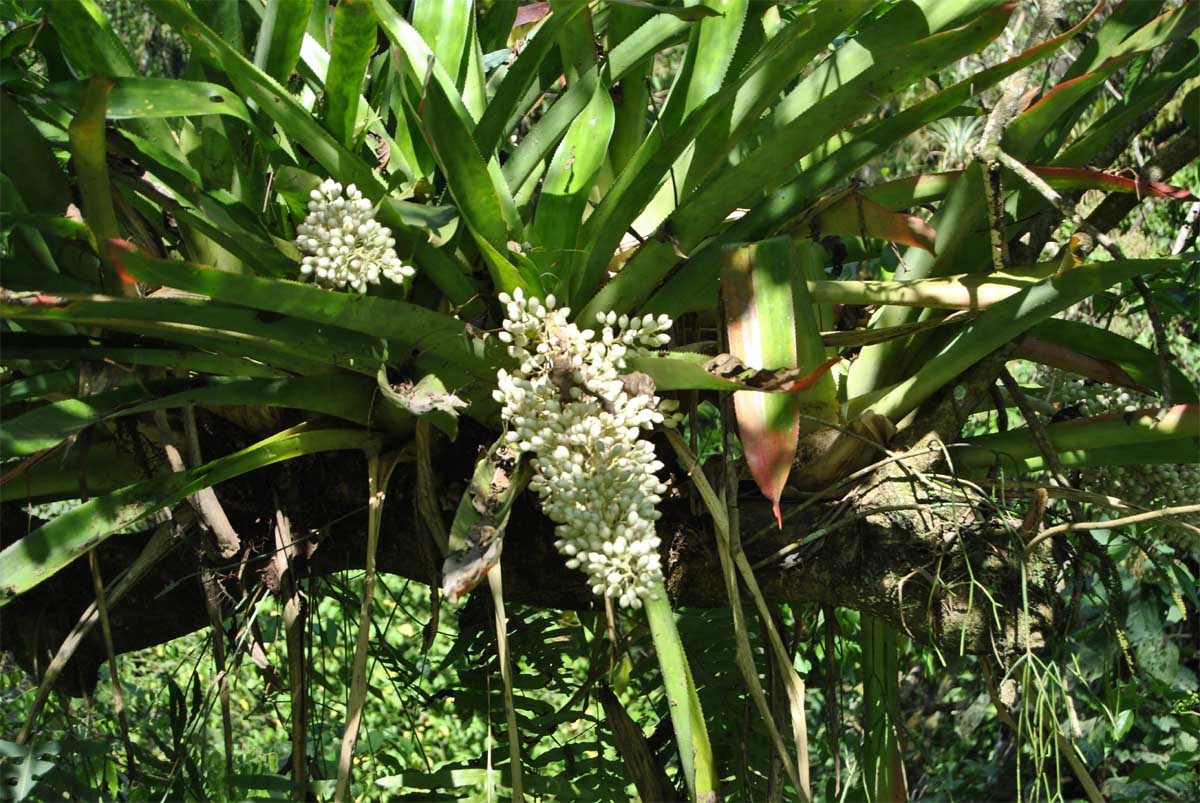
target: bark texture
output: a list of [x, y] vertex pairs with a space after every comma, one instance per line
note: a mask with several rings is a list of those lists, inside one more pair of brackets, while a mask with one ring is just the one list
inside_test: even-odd
[[[894, 624], [910, 637], [952, 652], [1005, 654], [1053, 630], [1062, 557], [1048, 544], [1037, 554], [1025, 557], [1019, 522], [1008, 521], [982, 494], [941, 474], [942, 443], [954, 441], [967, 414], [981, 404], [1007, 356], [1003, 351], [980, 363], [927, 403], [919, 416], [892, 439], [890, 456], [873, 469], [883, 452], [867, 449], [844, 472], [860, 469], [853, 479], [776, 525], [771, 506], [748, 482], [742, 484], [739, 504], [743, 546], [770, 601], [856, 608]], [[200, 569], [215, 573], [225, 611], [259, 583], [279, 593], [273, 528], [278, 504], [296, 535], [307, 539], [309, 576], [362, 568], [367, 528], [367, 486], [364, 456], [350, 452], [316, 455], [273, 466], [217, 487], [216, 493], [241, 541], [242, 553], [222, 559], [209, 532], [182, 529], [174, 548], [110, 614], [117, 652], [143, 649], [209, 625]], [[504, 539], [503, 579], [506, 601], [545, 608], [584, 609], [601, 607], [581, 572], [566, 569], [554, 547], [553, 524], [540, 513], [532, 494], [516, 502]], [[676, 605], [714, 607], [727, 604], [710, 521], [693, 502], [686, 474], [671, 477], [672, 497], [664, 500], [659, 528], [667, 586]], [[37, 676], [93, 597], [87, 562], [80, 560], [0, 611], [0, 644]], [[416, 460], [399, 465], [390, 484], [377, 558], [378, 570], [432, 585], [440, 584], [442, 559], [418, 513]], [[437, 507], [448, 524], [471, 475], [476, 457], [494, 436], [465, 421], [459, 439], [434, 456]], [[91, 634], [59, 684], [65, 692], [78, 693], [92, 688], [105, 653], [98, 633]], [[244, 419], [204, 414], [205, 454], [217, 454], [250, 439]], [[113, 536], [98, 549], [102, 575], [112, 579], [137, 556], [149, 534]], [[11, 543], [39, 524], [14, 504], [5, 504], [0, 545]], [[784, 498], [784, 512], [798, 509], [808, 496], [797, 492]], [[805, 487], [804, 465], [796, 466], [797, 486]], [[1029, 588], [1027, 612], [1022, 600], [1022, 574]], [[670, 453], [667, 443], [657, 443], [659, 455]]]

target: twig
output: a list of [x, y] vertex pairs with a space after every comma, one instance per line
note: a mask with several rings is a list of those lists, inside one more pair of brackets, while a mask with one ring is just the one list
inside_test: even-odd
[[[1125, 511], [1149, 512], [1146, 508], [1130, 504], [1119, 498], [1069, 487], [1043, 487], [1041, 483], [1009, 480], [985, 479], [979, 481], [986, 484], [1002, 486], [1005, 496], [1026, 496], [1039, 490], [1045, 491], [1049, 496], [1068, 499]], [[1164, 515], [1164, 519], [1177, 526], [1187, 529], [1200, 536], [1200, 528], [1183, 520]]]
[[[1200, 133], [1188, 130], [1183, 132], [1160, 147], [1154, 157], [1140, 172], [1141, 177], [1148, 180], [1168, 181], [1178, 171], [1193, 162], [1200, 147]], [[1142, 200], [1137, 193], [1111, 193], [1088, 215], [1087, 222], [1101, 231], [1108, 231], [1116, 227]], [[1182, 253], [1191, 233], [1187, 221], [1194, 213], [1200, 216], [1200, 202], [1192, 202], [1185, 224], [1180, 230], [1182, 241], [1178, 235], [1171, 249], [1172, 256]], [[1042, 244], [1038, 244], [1039, 253]]]
[[[733, 553], [730, 535], [730, 517], [737, 510], [730, 511], [713, 488], [695, 456], [677, 431], [668, 428], [665, 434], [692, 480], [711, 516], [717, 538], [719, 556], [737, 638], [737, 664], [748, 689], [787, 773], [804, 801], [812, 800], [807, 787], [791, 759], [773, 718], [750, 651], [734, 566], [740, 570], [745, 559], [742, 553]], [[755, 601], [782, 671], [795, 673], [785, 656], [783, 645], [765, 604], [759, 604], [762, 597], [752, 573], [742, 575]], [[785, 674], [783, 678], [791, 704], [795, 709], [797, 688], [794, 680]], [[797, 732], [794, 736], [799, 752], [802, 742], [806, 753], [806, 737]], [[734, 491], [736, 495], [736, 475], [733, 471]], [[726, 485], [731, 482], [727, 468]]]
[[1200, 513], [1200, 504], [1193, 504], [1160, 509], [1105, 521], [1077, 522], [1068, 523], [1051, 527], [1045, 530], [1028, 544], [1026, 548], [1027, 554], [1031, 551], [1042, 541], [1065, 532], [1083, 530], [1106, 529], [1170, 517]]
[[513, 803], [520, 803], [524, 802], [522, 775], [520, 738], [516, 719], [513, 692], [511, 663], [507, 635], [507, 620], [503, 596], [501, 563], [499, 561], [486, 573], [492, 596], [496, 632], [498, 656], [500, 664], [506, 716]]
[[[1020, 111], [1018, 104], [1025, 91], [1027, 78], [1033, 65], [1030, 64], [1016, 72], [1005, 80], [1000, 98], [993, 107], [980, 138], [977, 148], [977, 155], [986, 162], [993, 161], [989, 152], [991, 148], [997, 146], [1009, 124]], [[1042, 43], [1053, 28], [1055, 18], [1061, 15], [1060, 3], [1056, 0], [1043, 0], [1039, 4], [1038, 13], [1032, 25], [1023, 50]]]
[[[80, 616], [77, 622], [64, 639], [50, 663], [44, 671], [24, 724], [16, 740], [17, 744], [26, 744], [32, 735], [39, 715], [53, 687], [75, 653], [99, 620], [99, 609], [94, 601]], [[174, 521], [166, 522], [155, 531], [138, 556], [107, 590], [106, 601], [109, 607], [116, 605], [173, 546], [176, 531], [184, 525], [177, 516]]]
[[1070, 487], [1064, 467], [1045, 429], [1037, 415], [1032, 409], [1024, 392], [1006, 368], [1000, 372], [1000, 379], [1009, 395], [1013, 400], [1025, 421], [1054, 478], [1064, 487]]
[[840, 518], [829, 525], [813, 531], [800, 541], [789, 543], [775, 552], [752, 565], [752, 569], [757, 571], [825, 536], [832, 532], [863, 520], [880, 513], [914, 510], [925, 510], [931, 507], [971, 507], [970, 502], [948, 502], [926, 503], [911, 503], [883, 506], [873, 506], [867, 511]]
[[114, 708], [118, 719], [122, 739], [126, 753], [129, 773], [132, 778], [136, 770], [133, 745], [129, 733], [128, 720], [122, 692], [107, 605], [104, 585], [95, 548], [88, 551], [88, 560], [96, 598], [95, 606], [99, 616], [111, 677]]
[[213, 657], [216, 674], [222, 726], [224, 761], [226, 775], [230, 777], [234, 773], [231, 697], [228, 685], [227, 660], [225, 649], [225, 634], [222, 623], [223, 619], [220, 598], [221, 591], [215, 574], [211, 569], [203, 568], [199, 576], [204, 598], [206, 612], [212, 632]]
[[[240, 538], [230, 522], [212, 487], [206, 487], [189, 496], [188, 501], [199, 515], [206, 526], [212, 531], [218, 550], [223, 558], [230, 558], [240, 550]], [[164, 412], [160, 410], [154, 412], [154, 420], [163, 440], [163, 448], [172, 471], [177, 473], [187, 470], [188, 466], [174, 443], [175, 437]], [[194, 412], [188, 405], [183, 412], [186, 439], [189, 444], [189, 455], [193, 468], [203, 464], [199, 453], [198, 436], [195, 425]]]
[[338, 764], [338, 775], [334, 798], [337, 803], [341, 803], [347, 799], [351, 766], [367, 690], [367, 654], [369, 649], [372, 600], [376, 578], [376, 558], [383, 508], [388, 482], [398, 461], [398, 452], [382, 456], [373, 452], [368, 454], [368, 488], [369, 498], [368, 533], [364, 569], [364, 583], [359, 621], [359, 626], [347, 710], [347, 721], [342, 741]]
[[274, 535], [276, 554], [273, 559], [278, 570], [279, 588], [283, 603], [283, 615], [288, 663], [288, 679], [291, 697], [292, 800], [303, 801], [307, 799], [307, 690], [305, 652], [305, 612], [293, 555], [298, 552], [298, 544], [292, 537], [291, 523], [276, 500]]
[[[219, 585], [214, 571], [202, 560], [200, 575], [206, 611], [213, 634], [213, 656], [218, 686], [226, 776], [234, 773], [231, 701], [226, 668], [225, 635], [223, 628]], [[190, 502], [213, 533], [220, 555], [225, 558], [235, 555], [240, 549], [240, 539], [224, 511], [212, 487], [207, 487], [188, 498]], [[193, 468], [203, 465], [203, 461], [193, 406], [185, 405], [182, 411], [186, 444], [189, 452], [189, 462]], [[167, 442], [163, 445], [173, 472], [182, 472], [188, 467], [170, 442], [172, 434], [164, 411], [157, 411], [155, 420]]]
[[[1089, 234], [1117, 260], [1126, 260], [1125, 256], [1119, 246], [1105, 234], [1080, 216], [1077, 210], [1069, 206], [1060, 194], [1021, 162], [997, 147], [993, 150], [996, 159], [1049, 202], [1064, 218], [1072, 223], [1079, 229]], [[1143, 300], [1155, 337], [1164, 410], [1172, 405], [1170, 368], [1173, 361], [1165, 328], [1153, 300], [1151, 290], [1143, 278], [1135, 276], [1132, 281]]]
[[[940, 452], [939, 448], [926, 448], [897, 453], [893, 453], [884, 449], [888, 456], [848, 475], [829, 486], [808, 496], [803, 502], [789, 508], [782, 516], [785, 521], [790, 520], [820, 500], [828, 498], [844, 487], [886, 465], [917, 457]], [[768, 534], [779, 531], [776, 523], [772, 522], [744, 540], [743, 546], [749, 546]]]
[[841, 768], [840, 751], [841, 737], [839, 687], [839, 677], [836, 671], [837, 663], [835, 652], [835, 641], [836, 633], [835, 610], [832, 605], [822, 605], [824, 621], [824, 641], [826, 684], [826, 703], [828, 719], [828, 735], [834, 766], [834, 798], [840, 798], [841, 782]]

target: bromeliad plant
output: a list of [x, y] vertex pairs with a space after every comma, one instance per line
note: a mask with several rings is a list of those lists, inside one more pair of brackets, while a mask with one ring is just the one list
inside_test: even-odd
[[[1126, 259], [1104, 235], [1143, 197], [1196, 200], [1185, 190], [1103, 169], [1197, 69], [1200, 39], [1191, 8], [1126, 2], [1099, 22], [1097, 9], [1052, 35], [1056, 3], [1024, 17], [1025, 50], [995, 59], [989, 47], [1014, 21], [1014, 4], [988, 0], [823, 3], [455, 2], [380, 0], [145, 3], [187, 46], [182, 75], [146, 78], [93, 0], [36, 3], [3, 37], [3, 418], [3, 504], [91, 499], [22, 535], [8, 529], [0, 559], [0, 605], [32, 604], [70, 564], [130, 526], [191, 499], [200, 526], [221, 535], [226, 559], [247, 550], [210, 489], [272, 464], [332, 450], [364, 449], [372, 466], [368, 574], [374, 570], [388, 476], [397, 459], [415, 462], [418, 517], [446, 559], [442, 587], [452, 601], [488, 577], [494, 595], [507, 700], [513, 697], [499, 572], [507, 520], [526, 487], [557, 527], [555, 546], [600, 599], [647, 609], [689, 798], [716, 800], [722, 777], [672, 612], [658, 508], [669, 486], [651, 433], [677, 419], [668, 393], [681, 393], [695, 434], [697, 394], [733, 394], [724, 429], [738, 432], [750, 475], [770, 500], [778, 526], [844, 498], [856, 522], [884, 504], [916, 543], [928, 533], [913, 495], [859, 493], [900, 466], [935, 485], [955, 469], [1013, 493], [1041, 471], [1064, 483], [1063, 466], [1196, 461], [1200, 423], [1195, 390], [1160, 344], [1158, 355], [1087, 324], [1059, 325], [1058, 313], [1133, 283], [1155, 325], [1185, 264], [1179, 259]], [[739, 666], [791, 784], [771, 795], [810, 798], [803, 684], [739, 537], [739, 474], [731, 448], [716, 491], [684, 439], [668, 433], [712, 520], [738, 638]], [[1103, 382], [1132, 382], [1171, 406], [1167, 414], [1043, 424], [1011, 381], [1004, 384], [1027, 425], [1000, 435], [961, 438], [968, 417], [991, 401], [1006, 360], [1033, 360]], [[905, 783], [897, 736], [896, 629], [920, 592], [878, 587], [863, 634], [871, 719], [857, 781], [869, 796], [902, 797]], [[974, 159], [962, 170], [861, 186], [857, 172], [925, 128], [982, 119]], [[753, 597], [789, 701], [792, 745], [783, 740], [763, 692], [740, 607], [740, 588]], [[446, 443], [484, 447], [450, 527], [442, 519], [432, 461]], [[336, 796], [346, 796], [365, 679], [370, 580]], [[1186, 162], [1198, 122], [1189, 117], [1163, 147], [1162, 178]], [[255, 436], [241, 451], [197, 434], [197, 413]], [[981, 52], [989, 66], [946, 86], [924, 83], [949, 65]], [[162, 469], [134, 456], [134, 442], [159, 454], [187, 444], [185, 464]], [[523, 795], [517, 720], [508, 708], [513, 798]], [[1131, 73], [1121, 104], [1095, 111], [1105, 81]], [[651, 83], [668, 51], [684, 54], [664, 93]], [[80, 641], [66, 640], [42, 685], [48, 691]], [[1108, 194], [1086, 219], [1072, 205], [1084, 189]], [[1033, 649], [1026, 610], [1023, 623], [1007, 654]], [[293, 760], [293, 795], [306, 795], [304, 760]], [[1070, 64], [1057, 85], [1042, 76], [1051, 60]], [[960, 514], [946, 513], [944, 528], [968, 526]], [[958, 593], [932, 582], [927, 599]], [[792, 532], [806, 546], [823, 535]], [[853, 260], [867, 276], [843, 276]]]

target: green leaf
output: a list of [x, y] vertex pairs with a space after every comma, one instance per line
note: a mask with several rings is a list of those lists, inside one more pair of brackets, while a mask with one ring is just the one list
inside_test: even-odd
[[[8, 381], [0, 386], [0, 405], [5, 405], [24, 400], [43, 398], [50, 394], [73, 393], [78, 390], [79, 371], [75, 369], [68, 368], [61, 370], [51, 371]], [[9, 344], [10, 334], [5, 333], [5, 351], [6, 359], [20, 358], [12, 354]], [[4, 426], [4, 422], [0, 422], [0, 427]]]
[[[1195, 76], [1200, 65], [1200, 31], [1194, 31], [1189, 38], [1174, 45], [1156, 66], [1152, 73], [1129, 92], [1123, 103], [1115, 105], [1095, 121], [1054, 158], [1053, 164], [1063, 166], [1082, 167], [1093, 162], [1097, 156], [1114, 142], [1122, 142], [1131, 126], [1136, 125], [1144, 115], [1160, 107], [1187, 80]], [[1182, 14], [1189, 12], [1186, 6], [1177, 10]]]
[[[61, 41], [62, 48], [79, 76], [135, 77], [139, 74], [129, 53], [112, 29], [101, 10], [93, 0], [56, 0], [43, 6], [47, 18]], [[135, 132], [153, 141], [160, 147], [177, 153], [178, 149], [170, 126], [164, 120], [150, 119], [132, 125]]]
[[[678, 127], [679, 123], [721, 90], [738, 48], [745, 44], [741, 40], [749, 6], [748, 0], [721, 0], [721, 14], [708, 15], [691, 29], [684, 62], [677, 73], [664, 107], [648, 137], [660, 137]], [[660, 189], [663, 212], [660, 217], [675, 208], [675, 194], [688, 195], [724, 154], [706, 154], [709, 160], [691, 169], [695, 149], [689, 149], [682, 154], [674, 166], [674, 182]], [[804, 16], [801, 23], [792, 26], [796, 29], [807, 24], [812, 17]], [[798, 70], [800, 65], [793, 63], [791, 68]], [[687, 8], [703, 8], [696, 4]], [[657, 199], [650, 206], [658, 207]], [[749, 40], [752, 48], [755, 40]]]
[[64, 499], [78, 499], [82, 492], [90, 497], [105, 493], [149, 477], [149, 466], [125, 445], [105, 440], [101, 432], [98, 437], [93, 437], [87, 448], [70, 449], [40, 461], [36, 456], [28, 458], [22, 465], [7, 468], [5, 480], [0, 486], [0, 502], [24, 500], [49, 501]]
[[[107, 119], [130, 119], [203, 115], [229, 115], [251, 124], [250, 114], [240, 97], [229, 88], [206, 82], [156, 78], [127, 77], [112, 79], [111, 89], [107, 99], [106, 115]], [[43, 90], [45, 94], [72, 112], [83, 108], [88, 81], [49, 84]], [[263, 145], [271, 145], [264, 134]]]
[[648, 353], [627, 357], [631, 370], [647, 374], [653, 379], [657, 390], [706, 390], [727, 391], [752, 390], [767, 393], [791, 393], [811, 386], [839, 357], [831, 358], [811, 372], [805, 373], [796, 368], [756, 368], [748, 366], [731, 354], [708, 355], [694, 352], [676, 350]]
[[1126, 260], [1094, 264], [1083, 270], [1073, 270], [1061, 276], [1049, 278], [1023, 290], [989, 308], [962, 329], [938, 354], [926, 359], [913, 375], [896, 386], [869, 408], [896, 422], [972, 365], [1030, 328], [1082, 299], [1100, 292], [1114, 284], [1140, 275], [1166, 270], [1176, 263], [1171, 260]]
[[371, 0], [342, 0], [336, 7], [333, 39], [331, 45], [330, 62], [324, 86], [326, 99], [325, 121], [332, 135], [346, 147], [353, 146], [362, 85], [368, 61], [376, 46], [377, 25]]
[[[646, 57], [619, 80], [614, 82], [612, 94], [615, 112], [614, 129], [609, 150], [609, 163], [606, 170], [613, 176], [620, 174], [644, 139], [646, 131], [646, 111], [649, 106], [650, 85], [648, 80], [652, 70], [653, 60]], [[610, 51], [621, 43], [649, 18], [646, 11], [619, 6], [610, 10], [606, 26], [605, 37]]]
[[[1200, 463], [1200, 405], [1174, 405], [1160, 420], [1155, 415], [1118, 413], [1051, 424], [1045, 427], [1046, 434], [1064, 466], [1099, 465], [1130, 465], [1164, 463]], [[968, 438], [963, 446], [954, 447], [951, 454], [956, 466], [967, 468], [997, 467], [1022, 471], [1040, 470], [1045, 467], [1037, 441], [1026, 427], [1006, 432]]]
[[299, 59], [305, 32], [313, 5], [309, 0], [268, 0], [259, 29], [254, 56], [254, 65], [276, 81], [286, 85]]
[[6, 331], [4, 338], [4, 353], [10, 359], [24, 359], [42, 362], [49, 361], [108, 361], [123, 365], [143, 365], [175, 368], [209, 374], [276, 378], [287, 376], [285, 372], [245, 358], [229, 357], [198, 351], [137, 346], [127, 347], [115, 347], [97, 343], [85, 337], [46, 337]]
[[[779, 33], [743, 72], [724, 86], [688, 116], [681, 126], [665, 138], [653, 137], [646, 140], [588, 219], [580, 236], [580, 241], [588, 243], [588, 253], [581, 255], [578, 265], [572, 268], [577, 286], [570, 296], [575, 300], [591, 299], [576, 317], [581, 320], [592, 320], [597, 312], [606, 311], [603, 302], [593, 295], [605, 276], [612, 255], [637, 215], [656, 194], [660, 180], [668, 177], [677, 160], [707, 125], [724, 114], [735, 101], [741, 87], [807, 30], [806, 26], [794, 25]], [[661, 252], [665, 242], [656, 247]]]
[[[832, 90], [827, 90], [806, 111], [770, 133], [761, 145], [737, 164], [714, 174], [672, 217], [672, 230], [686, 252], [720, 224], [731, 211], [755, 197], [780, 185], [790, 176], [778, 166], [792, 164], [886, 97], [917, 80], [942, 65], [982, 49], [1002, 32], [1012, 12], [1012, 6], [1001, 6], [960, 27], [912, 41], [897, 41], [886, 61], [880, 61], [853, 78], [839, 82]], [[780, 40], [778, 34], [768, 47]]]
[[490, 154], [495, 151], [504, 135], [515, 127], [520, 118], [527, 110], [520, 102], [534, 80], [543, 61], [556, 45], [558, 34], [579, 14], [587, 8], [587, 4], [580, 2], [568, 8], [556, 10], [539, 28], [536, 35], [529, 39], [499, 85], [474, 130], [475, 142], [481, 153]]
[[[1122, 3], [1111, 15], [1063, 76], [1060, 84], [1070, 86], [1075, 81], [1104, 68], [1106, 62], [1149, 51], [1166, 43], [1195, 34], [1194, 13], [1184, 7], [1172, 9], [1152, 19], [1147, 19], [1162, 7], [1156, 3]], [[1060, 114], [1057, 125], [1048, 128], [1031, 155], [1032, 161], [1044, 163], [1050, 160], [1071, 136], [1080, 117], [1088, 114], [1093, 99], [1084, 97], [1075, 100], [1074, 105]], [[1196, 48], [1175, 46], [1155, 69], [1156, 76], [1149, 83], [1164, 87], [1162, 79], [1175, 72], [1180, 64], [1179, 56], [1187, 60], [1187, 50], [1194, 57]], [[1142, 99], [1151, 100], [1143, 88], [1139, 85], [1136, 93], [1140, 98], [1126, 97], [1123, 103], [1103, 116], [1102, 120], [1143, 106]], [[1123, 135], [1126, 131], [1114, 129], [1108, 132], [1108, 137]], [[1081, 166], [1091, 160], [1079, 162], [1057, 162]], [[1194, 67], [1184, 75], [1195, 75]], [[1165, 75], [1156, 75], [1161, 70]]]
[[[978, 233], [987, 231], [987, 219], [983, 199], [983, 170], [977, 162], [966, 169], [931, 221], [937, 233], [937, 258], [924, 250], [906, 254], [903, 265], [896, 271], [896, 279], [915, 280], [938, 276], [956, 266], [955, 273], [961, 272], [962, 264], [975, 264], [975, 260], [962, 257], [965, 251], [987, 251], [989, 240]], [[847, 385], [849, 395], [853, 397], [881, 388], [897, 380], [906, 370], [907, 355], [921, 353], [907, 338], [869, 346], [863, 349], [850, 373]], [[886, 305], [877, 310], [870, 321], [873, 328], [886, 328], [914, 322], [918, 316], [913, 310]]]
[[[651, 245], [642, 247], [622, 272], [599, 291], [599, 308], [628, 312], [650, 297], [645, 309], [676, 315], [715, 303], [720, 266], [719, 249], [727, 243], [758, 240], [776, 233], [787, 223], [803, 213], [826, 192], [846, 179], [856, 168], [888, 150], [896, 142], [921, 127], [952, 112], [957, 107], [1022, 68], [1046, 58], [1083, 29], [1086, 20], [1061, 35], [1033, 47], [1014, 58], [976, 74], [888, 118], [839, 133], [836, 138], [821, 145], [822, 157], [807, 164], [801, 174], [774, 192], [697, 251], [691, 252], [685, 268], [658, 287], [678, 259], [672, 250]], [[929, 7], [934, 11], [949, 8], [944, 3]], [[892, 46], [886, 43], [878, 45], [881, 52]]]
[[352, 376], [326, 376], [274, 379], [215, 377], [193, 380], [163, 380], [142, 385], [131, 385], [81, 398], [73, 398], [44, 405], [0, 424], [0, 448], [7, 457], [20, 457], [54, 447], [70, 436], [100, 422], [120, 417], [188, 405], [285, 407], [330, 415], [360, 424], [393, 431], [410, 427], [411, 421], [403, 409], [389, 406], [372, 410], [376, 387], [368, 380]]
[[1029, 275], [1007, 274], [966, 274], [941, 278], [882, 281], [820, 280], [807, 283], [815, 301], [824, 303], [860, 305], [886, 305], [900, 307], [924, 307], [944, 309], [986, 309], [1044, 278], [1051, 271], [1040, 271]]
[[[1051, 318], [1030, 329], [1029, 334], [1096, 358], [1114, 363], [1139, 384], [1162, 393], [1162, 383], [1156, 352], [1110, 330], [1077, 321]], [[1172, 365], [1170, 371], [1171, 398], [1177, 402], [1194, 403], [1200, 400], [1192, 381], [1176, 366]]]
[[[394, 345], [391, 353], [411, 355], [418, 366], [425, 366], [451, 384], [471, 380], [494, 383], [495, 370], [484, 356], [481, 344], [467, 337], [464, 323], [446, 315], [409, 303], [357, 294], [333, 292], [298, 282], [233, 275], [195, 264], [150, 258], [135, 251], [121, 250], [120, 262], [130, 274], [147, 283], [172, 287], [209, 296], [217, 300], [319, 323], [388, 340]], [[371, 363], [354, 367], [374, 377], [379, 363], [378, 359]]]
[[719, 782], [713, 759], [712, 749], [697, 691], [675, 620], [669, 597], [660, 580], [655, 587], [651, 587], [643, 602], [662, 677], [683, 774], [692, 800], [697, 801], [717, 800]]
[[[86, 222], [98, 243], [122, 236], [113, 205], [105, 145], [105, 109], [108, 94], [112, 86], [111, 78], [95, 77], [89, 81], [81, 107], [72, 120], [69, 129], [69, 140]], [[120, 278], [109, 261], [102, 256], [104, 267], [102, 284], [109, 293], [124, 295], [136, 295], [136, 289]]]
[[[61, 299], [39, 304], [3, 303], [0, 308], [4, 318], [20, 321], [63, 321], [144, 335], [214, 350], [221, 353], [264, 361], [275, 367], [297, 373], [328, 373], [332, 365], [373, 377], [382, 357], [381, 340], [327, 324], [318, 326], [292, 317], [265, 315], [254, 310], [193, 299], [118, 299], [102, 296], [91, 296], [76, 300]], [[214, 269], [212, 273], [230, 276]]]
[[465, 220], [477, 237], [485, 240], [498, 250], [506, 249], [508, 236], [499, 195], [488, 171], [483, 157], [474, 146], [468, 130], [439, 85], [430, 81], [423, 102], [422, 120], [427, 140], [446, 176], [449, 187]]
[[361, 449], [375, 442], [376, 438], [366, 431], [341, 429], [313, 429], [303, 425], [277, 434], [244, 449], [196, 468], [135, 484], [82, 504], [9, 545], [0, 554], [0, 607], [27, 592], [118, 531], [133, 525], [162, 508], [172, 506], [198, 491], [266, 466], [305, 455], [334, 450]]
[[708, 6], [699, 3], [685, 6], [677, 6], [654, 3], [643, 0], [605, 0], [608, 4], [628, 6], [634, 8], [653, 11], [657, 14], [668, 14], [682, 20], [691, 21], [701, 20], [710, 17], [721, 17], [722, 13]]
[[585, 208], [608, 150], [614, 122], [614, 110], [612, 100], [607, 90], [598, 85], [591, 102], [574, 121], [559, 146], [543, 180], [530, 235], [538, 250], [531, 255], [541, 268], [541, 275], [556, 278], [563, 283], [556, 292], [562, 293], [569, 285], [571, 276], [560, 276], [561, 265], [575, 261], [568, 257], [579, 245], [578, 238], [583, 222]]
[[510, 188], [515, 189], [522, 186], [591, 98], [594, 91], [595, 81], [609, 87], [687, 28], [688, 23], [666, 15], [659, 15], [645, 23], [610, 51], [606, 62], [585, 72], [573, 86], [555, 102], [547, 112], [522, 139], [520, 144], [505, 164], [503, 172]]
[[1024, 161], [1032, 157], [1045, 134], [1055, 126], [1077, 101], [1087, 98], [1092, 92], [1103, 85], [1114, 72], [1126, 66], [1135, 54], [1129, 53], [1122, 56], [1110, 58], [1097, 69], [1085, 74], [1058, 84], [1036, 103], [1015, 118], [1006, 130], [1002, 142], [1003, 149], [1018, 160]]
[[[0, 168], [16, 187], [30, 212], [39, 214], [62, 215], [72, 199], [66, 175], [61, 169], [50, 144], [8, 92], [0, 92], [0, 137], [5, 145], [0, 150]], [[4, 212], [17, 211], [7, 202], [4, 207]]]
[[153, 0], [151, 6], [155, 12], [184, 37], [196, 53], [219, 64], [236, 90], [278, 124], [288, 137], [304, 147], [312, 157], [343, 184], [355, 183], [366, 197], [377, 201], [383, 195], [384, 187], [370, 166], [344, 147], [323, 128], [304, 107], [300, 105], [284, 87], [256, 67], [212, 29], [203, 23], [183, 0]]
[[472, 30], [473, 0], [414, 0], [411, 9], [412, 26], [429, 47], [438, 62], [446, 71], [460, 94], [463, 89], [469, 61], [470, 40], [469, 35]]
[[[739, 91], [728, 121], [712, 126], [699, 137], [687, 184], [694, 186], [723, 166], [730, 155], [754, 140], [754, 129], [762, 120], [764, 114], [791, 87], [796, 84], [796, 79], [838, 35], [871, 10], [868, 3], [831, 4], [811, 6], [802, 16], [790, 23], [808, 29], [793, 45], [766, 66]], [[743, 38], [751, 35], [752, 28]]]

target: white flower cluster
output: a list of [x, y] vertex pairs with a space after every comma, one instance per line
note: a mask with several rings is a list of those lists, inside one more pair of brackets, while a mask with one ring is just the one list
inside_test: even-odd
[[651, 443], [638, 437], [656, 424], [675, 425], [674, 403], [630, 388], [621, 376], [628, 355], [667, 344], [671, 322], [667, 316], [628, 319], [611, 312], [596, 315], [602, 331], [582, 330], [568, 320], [569, 308], [556, 309], [555, 297], [526, 298], [518, 288], [511, 296], [499, 295], [508, 310], [500, 337], [519, 366], [513, 374], [500, 369], [495, 399], [503, 404], [502, 416], [512, 426], [506, 437], [515, 450], [534, 453], [531, 487], [539, 493], [545, 513], [558, 524], [556, 546], [570, 567], [585, 570], [596, 594], [614, 598], [621, 606], [637, 608], [662, 578], [655, 523], [661, 514], [655, 508], [666, 488], [655, 475], [662, 467]]
[[394, 251], [395, 241], [390, 230], [374, 220], [374, 207], [353, 184], [346, 187], [344, 197], [342, 184], [328, 178], [310, 194], [307, 218], [297, 228], [296, 246], [305, 253], [300, 268], [302, 276], [312, 276], [319, 285], [329, 288], [341, 289], [347, 285], [360, 293], [366, 293], [369, 284], [380, 284], [380, 275], [398, 284], [415, 273], [414, 267], [403, 264]]

